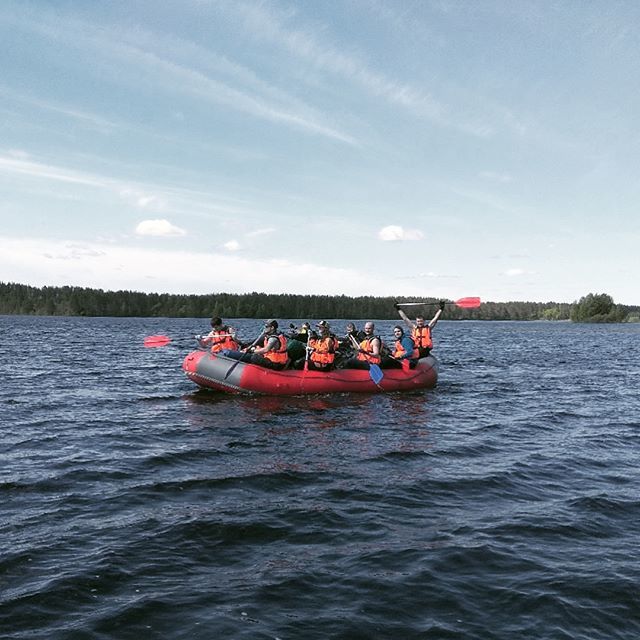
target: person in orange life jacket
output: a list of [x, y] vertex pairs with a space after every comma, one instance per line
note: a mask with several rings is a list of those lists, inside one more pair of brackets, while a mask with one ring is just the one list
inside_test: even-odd
[[233, 328], [223, 324], [221, 317], [212, 317], [211, 324], [212, 329], [210, 333], [200, 339], [199, 341], [201, 345], [210, 347], [211, 353], [217, 353], [226, 350], [235, 350], [239, 349], [239, 345], [235, 338], [235, 331]]
[[358, 345], [357, 355], [345, 361], [342, 366], [344, 368], [369, 369], [371, 364], [380, 364], [381, 359], [382, 339], [374, 334], [375, 326], [373, 322], [367, 321], [364, 326], [364, 338]]
[[[333, 368], [336, 354], [339, 345], [338, 340], [330, 331], [330, 325], [323, 320], [317, 323], [318, 333], [312, 332], [309, 337], [308, 347], [309, 351], [308, 366], [308, 370], [328, 371]], [[300, 369], [304, 368], [306, 357], [296, 361], [295, 368]]]
[[445, 305], [445, 301], [439, 301], [439, 308], [429, 323], [425, 326], [425, 320], [423, 316], [417, 316], [414, 324], [399, 306], [396, 302], [394, 306], [405, 323], [411, 329], [411, 337], [413, 338], [419, 353], [419, 357], [426, 357], [430, 352], [433, 346], [432, 336], [431, 333], [439, 319], [444, 309]]
[[414, 368], [419, 357], [418, 350], [412, 337], [405, 335], [404, 329], [398, 325], [393, 330], [395, 341], [394, 349], [390, 356], [386, 355], [382, 357], [381, 368], [400, 368], [405, 369]]
[[[280, 370], [284, 369], [288, 362], [287, 347], [287, 340], [285, 336], [278, 331], [278, 324], [276, 320], [268, 320], [264, 326], [264, 331], [263, 335], [256, 345], [247, 350], [251, 355], [249, 360], [251, 364], [255, 364], [269, 369]], [[245, 356], [241, 360], [246, 361]]]

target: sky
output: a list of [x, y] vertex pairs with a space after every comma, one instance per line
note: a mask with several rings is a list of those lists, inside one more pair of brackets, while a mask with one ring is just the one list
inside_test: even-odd
[[487, 301], [572, 302], [591, 292], [610, 294], [618, 304], [639, 304], [640, 188], [640, 2], [631, 1], [335, 0], [287, 2], [275, 0], [132, 0], [108, 2], [4, 0], [0, 4], [0, 282], [176, 293], [252, 292], [456, 298], [476, 295]]

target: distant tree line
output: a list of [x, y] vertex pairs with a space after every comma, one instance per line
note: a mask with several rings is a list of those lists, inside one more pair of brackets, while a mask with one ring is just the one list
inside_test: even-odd
[[591, 293], [583, 297], [573, 307], [571, 313], [571, 320], [575, 322], [613, 322], [638, 321], [638, 307], [631, 308], [615, 305], [612, 297], [607, 294], [593, 294]]
[[[295, 318], [394, 319], [398, 317], [393, 302], [413, 301], [408, 298], [362, 296], [358, 297], [311, 295], [251, 293], [243, 294], [218, 293], [203, 295], [190, 295], [145, 293], [130, 291], [113, 291], [69, 286], [40, 288], [21, 284], [0, 282], [0, 314], [77, 316], [140, 317], [208, 317], [216, 315], [226, 318]], [[590, 294], [576, 303], [486, 302], [476, 309], [461, 309], [452, 304], [448, 305], [444, 318], [459, 320], [469, 319], [492, 320], [537, 320], [614, 321], [637, 320], [640, 313], [640, 307], [616, 306], [607, 294]], [[421, 312], [428, 318], [437, 308], [437, 298], [423, 298], [431, 305], [416, 308], [411, 315]], [[602, 296], [606, 297], [611, 303], [601, 300]]]

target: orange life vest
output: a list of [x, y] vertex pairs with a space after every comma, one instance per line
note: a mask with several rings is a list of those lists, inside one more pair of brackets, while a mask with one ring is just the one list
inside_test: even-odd
[[366, 338], [361, 342], [359, 346], [361, 350], [358, 352], [357, 357], [358, 360], [366, 361], [372, 364], [379, 364], [381, 360], [380, 356], [374, 356], [372, 352], [373, 351], [372, 344], [373, 340], [378, 339], [380, 342], [380, 347], [382, 347], [382, 342], [379, 336], [371, 336], [370, 338]]
[[210, 341], [211, 346], [210, 350], [212, 354], [226, 349], [233, 350], [239, 350], [239, 345], [229, 333], [228, 327], [223, 327], [219, 330], [215, 330], [210, 333], [208, 337]]
[[276, 337], [279, 341], [279, 345], [277, 349], [268, 351], [261, 355], [275, 364], [284, 364], [288, 361], [287, 346], [287, 340], [285, 336], [281, 334], [276, 334], [267, 336], [266, 335], [261, 345], [265, 346], [272, 337]]
[[335, 353], [339, 345], [338, 340], [332, 335], [324, 337], [320, 337], [316, 339], [310, 339], [309, 345], [313, 350], [310, 356], [310, 360], [321, 367], [325, 367], [333, 363], [335, 359]]
[[431, 336], [431, 330], [428, 326], [424, 326], [421, 328], [415, 327], [412, 332], [412, 337], [417, 348], [430, 349], [433, 347], [433, 344]]
[[[400, 340], [397, 340], [395, 344], [395, 349], [392, 355], [395, 358], [401, 359], [405, 356], [406, 352]], [[410, 358], [419, 358], [419, 352], [415, 344], [414, 340], [414, 347], [411, 353]]]

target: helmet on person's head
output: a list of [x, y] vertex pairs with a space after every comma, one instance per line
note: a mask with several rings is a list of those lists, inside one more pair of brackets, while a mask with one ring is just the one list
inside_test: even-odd
[[327, 331], [330, 327], [329, 323], [323, 320], [322, 320], [318, 322], [316, 326], [321, 329], [327, 329]]
[[220, 326], [222, 323], [222, 319], [219, 317], [212, 317], [211, 320], [211, 326], [213, 327]]
[[265, 321], [264, 328], [267, 329], [271, 329], [269, 328], [277, 329], [278, 327], [278, 322], [275, 320], [271, 319], [266, 322]]

